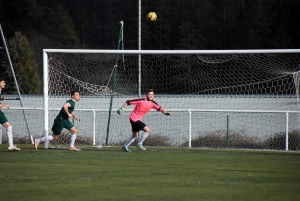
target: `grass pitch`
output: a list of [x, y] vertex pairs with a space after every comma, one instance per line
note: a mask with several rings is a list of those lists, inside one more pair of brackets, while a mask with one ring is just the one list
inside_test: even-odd
[[141, 151], [136, 148], [131, 147], [132, 153], [123, 152], [120, 147], [98, 149], [94, 148], [87, 148], [79, 152], [71, 152], [67, 150], [49, 149], [34, 150], [32, 145], [18, 145], [22, 150], [18, 152], [7, 152], [7, 145], [0, 145], [0, 201], [26, 200], [35, 201], [59, 201], [120, 200], [124, 201], [145, 200], [191, 200], [212, 201], [216, 200], [245, 201], [261, 200], [280, 201], [289, 200], [294, 201], [300, 198], [300, 152], [243, 151], [227, 150], [181, 149], [149, 148], [145, 151]]

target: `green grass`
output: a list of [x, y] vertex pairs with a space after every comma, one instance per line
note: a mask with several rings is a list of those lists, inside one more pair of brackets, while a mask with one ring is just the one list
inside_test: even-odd
[[7, 152], [7, 145], [0, 145], [0, 200], [7, 201], [23, 200], [38, 201], [58, 201], [121, 200], [173, 200], [209, 200], [252, 201], [265, 200], [280, 201], [289, 200], [294, 201], [300, 198], [300, 152], [241, 151], [225, 150], [177, 149], [150, 148], [146, 151], [141, 151], [136, 148], [131, 148], [131, 153], [122, 152], [120, 147], [98, 149], [94, 148], [87, 148], [79, 152], [70, 152], [66, 150], [47, 150], [43, 149], [35, 150], [30, 145], [19, 145], [23, 149], [19, 152]]

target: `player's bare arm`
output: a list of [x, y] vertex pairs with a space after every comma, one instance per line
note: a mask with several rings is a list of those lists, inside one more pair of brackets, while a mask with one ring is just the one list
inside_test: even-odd
[[[0, 104], [0, 108], [9, 108], [11, 106], [8, 104]], [[7, 98], [4, 96], [2, 96], [1, 99], [4, 100]]]
[[121, 107], [126, 108], [128, 106], [127, 102], [125, 102], [125, 104]]
[[65, 103], [63, 106], [64, 110], [68, 116], [68, 117], [72, 118], [72, 117], [76, 119], [77, 121], [81, 121], [81, 119], [80, 118], [76, 116], [74, 112], [73, 113], [69, 113], [68, 108], [72, 106], [68, 103]]
[[127, 105], [127, 100], [122, 107], [116, 112], [120, 115], [121, 115], [125, 109], [128, 104]]
[[77, 116], [75, 114], [75, 113], [72, 113], [73, 118], [80, 122], [82, 120]]
[[69, 116], [67, 117], [71, 117], [70, 118], [74, 116], [70, 113], [69, 112], [68, 108], [72, 106], [68, 103], [65, 103], [63, 106], [65, 113]]
[[0, 104], [0, 108], [9, 108], [11, 106], [8, 104]]

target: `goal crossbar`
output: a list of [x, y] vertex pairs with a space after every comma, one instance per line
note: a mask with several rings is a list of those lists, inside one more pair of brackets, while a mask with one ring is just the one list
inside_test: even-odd
[[240, 50], [107, 50], [102, 50], [74, 49], [43, 49], [44, 52], [49, 53], [106, 53], [110, 54], [114, 53], [119, 54], [246, 54], [244, 53], [251, 54], [264, 54], [273, 53], [271, 54], [278, 53], [300, 53], [300, 49], [262, 49]]

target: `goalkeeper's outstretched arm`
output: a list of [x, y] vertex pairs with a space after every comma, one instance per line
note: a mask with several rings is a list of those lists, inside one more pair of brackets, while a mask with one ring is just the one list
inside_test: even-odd
[[124, 113], [123, 112], [128, 104], [127, 105], [127, 100], [124, 105], [118, 110], [117, 109], [117, 113], [120, 115]]
[[163, 114], [168, 115], [170, 115], [170, 113], [166, 111], [162, 108], [160, 108], [160, 110]]

